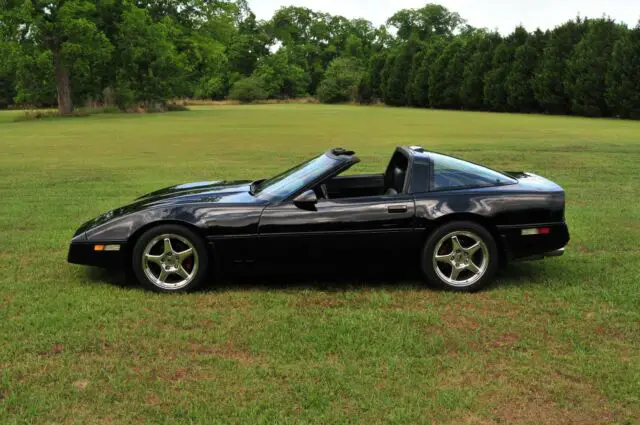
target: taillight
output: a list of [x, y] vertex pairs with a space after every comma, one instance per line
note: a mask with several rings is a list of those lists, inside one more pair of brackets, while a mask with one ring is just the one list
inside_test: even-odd
[[521, 234], [522, 236], [539, 235], [548, 235], [552, 232], [550, 227], [539, 227], [541, 228], [522, 229]]

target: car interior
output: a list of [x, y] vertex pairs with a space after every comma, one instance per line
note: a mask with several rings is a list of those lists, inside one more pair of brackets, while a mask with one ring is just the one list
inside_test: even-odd
[[339, 199], [381, 195], [390, 196], [394, 196], [404, 193], [409, 163], [408, 159], [402, 152], [395, 152], [384, 174], [351, 175], [341, 176], [337, 176], [315, 189], [316, 195], [322, 199]]

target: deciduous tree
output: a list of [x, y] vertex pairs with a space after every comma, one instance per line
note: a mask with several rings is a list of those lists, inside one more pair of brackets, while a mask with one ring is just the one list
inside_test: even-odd
[[407, 41], [413, 36], [423, 41], [428, 40], [433, 37], [450, 37], [465, 24], [465, 20], [456, 12], [452, 12], [443, 6], [436, 4], [428, 4], [423, 7], [418, 9], [403, 9], [394, 14], [386, 23], [390, 26], [396, 28], [398, 37], [402, 40]]
[[[90, 80], [92, 71], [108, 63], [113, 46], [97, 25], [97, 12], [95, 3], [84, 0], [4, 0], [3, 6], [0, 10], [0, 21], [16, 27], [19, 33], [17, 41], [24, 50], [23, 55], [38, 58], [50, 55], [56, 82], [58, 106], [60, 114], [67, 115], [73, 112], [72, 81]], [[17, 74], [23, 81], [29, 78], [23, 75], [29, 64], [42, 63], [22, 60], [18, 62]], [[79, 72], [73, 74], [74, 69]]]

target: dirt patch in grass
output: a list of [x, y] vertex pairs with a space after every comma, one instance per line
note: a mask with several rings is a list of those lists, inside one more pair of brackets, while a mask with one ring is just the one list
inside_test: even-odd
[[504, 333], [500, 335], [490, 343], [490, 346], [494, 348], [499, 348], [508, 347], [512, 345], [517, 342], [520, 338], [519, 334], [513, 333]]
[[608, 326], [599, 325], [594, 330], [595, 334], [599, 335], [612, 337], [618, 339], [624, 339], [625, 335], [621, 332]]
[[56, 355], [60, 354], [64, 351], [64, 347], [63, 344], [57, 343], [53, 344], [49, 350], [40, 352], [38, 354], [43, 357], [53, 356]]
[[251, 303], [247, 297], [232, 297], [225, 294], [217, 293], [211, 293], [209, 294], [199, 294], [199, 296], [194, 296], [191, 305], [195, 311], [209, 313], [213, 311], [223, 311], [246, 312], [250, 311]]
[[[346, 304], [345, 300], [337, 299], [335, 295], [329, 294], [316, 294], [306, 297], [295, 297], [290, 300], [289, 305], [294, 308], [301, 309], [307, 308], [322, 309], [338, 308]], [[350, 307], [353, 304], [349, 303]]]
[[169, 375], [168, 378], [169, 381], [177, 382], [181, 381], [185, 379], [189, 373], [189, 370], [186, 368], [178, 368]]
[[476, 388], [478, 393], [473, 412], [467, 412], [463, 417], [443, 422], [441, 424], [494, 424], [527, 425], [549, 424], [560, 425], [575, 425], [623, 423], [625, 417], [622, 408], [617, 409], [599, 392], [588, 382], [579, 377], [575, 377], [552, 370], [537, 376], [531, 376], [528, 381], [522, 377], [521, 370], [513, 360], [496, 359], [485, 364], [482, 371], [471, 369], [457, 373], [453, 371], [441, 377], [444, 386], [452, 388]]
[[246, 350], [239, 349], [235, 348], [232, 341], [227, 341], [226, 343], [209, 346], [204, 345], [200, 343], [191, 343], [189, 349], [192, 354], [198, 356], [212, 356], [227, 360], [232, 360], [244, 365], [265, 364], [264, 360], [255, 356]]
[[532, 376], [528, 382], [524, 382], [518, 377], [519, 371], [515, 366], [503, 365], [503, 374], [496, 375], [494, 389], [485, 393], [480, 397], [483, 403], [492, 406], [490, 412], [496, 423], [519, 424], [548, 424], [571, 425], [598, 424], [610, 424], [622, 419], [622, 412], [615, 410], [603, 394], [596, 390], [591, 383], [587, 381], [581, 376], [575, 376], [559, 371], [550, 370], [537, 376]]
[[16, 292], [5, 292], [1, 294], [0, 295], [0, 307], [5, 308], [5, 307], [10, 305], [13, 300], [16, 296]]
[[83, 391], [88, 387], [89, 383], [89, 381], [87, 380], [79, 380], [72, 383], [72, 385], [77, 389], [81, 391]]
[[499, 405], [491, 410], [494, 417], [494, 423], [514, 424], [529, 424], [533, 425], [542, 424], [567, 425], [608, 424], [614, 423], [614, 414], [604, 408], [595, 410], [589, 407], [572, 408], [562, 407], [543, 395], [541, 396], [535, 396], [530, 399], [524, 399], [521, 397], [503, 400]]

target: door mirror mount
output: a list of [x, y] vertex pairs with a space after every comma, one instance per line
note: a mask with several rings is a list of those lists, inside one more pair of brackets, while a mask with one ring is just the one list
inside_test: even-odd
[[293, 202], [299, 207], [305, 209], [311, 209], [315, 210], [315, 206], [318, 201], [316, 194], [313, 190], [307, 190], [294, 198]]

